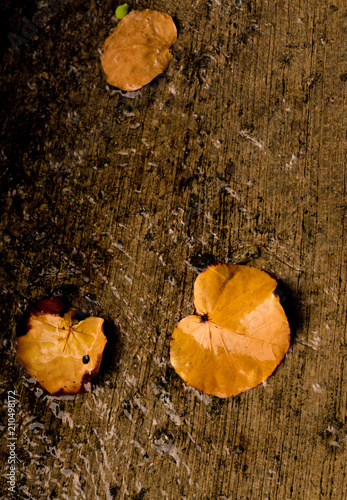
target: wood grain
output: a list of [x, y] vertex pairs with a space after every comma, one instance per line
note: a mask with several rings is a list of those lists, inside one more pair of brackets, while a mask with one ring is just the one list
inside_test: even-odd
[[[29, 42], [14, 51], [6, 37], [7, 32], [21, 34], [23, 16], [30, 20], [43, 8], [32, 1], [24, 6], [9, 0], [1, 6], [6, 42], [2, 72], [1, 233], [2, 400], [3, 450], [7, 457], [7, 396], [10, 389], [19, 393], [16, 408], [16, 498], [142, 499], [305, 500], [346, 498], [347, 395], [346, 386], [346, 33], [347, 10], [343, 1], [243, 1], [229, 2], [193, 0], [189, 5], [168, 0], [137, 1], [130, 7], [156, 9], [174, 16], [179, 36], [173, 48], [173, 58], [166, 73], [136, 93], [123, 93], [106, 85], [100, 63], [100, 48], [116, 22], [111, 18], [116, 5], [109, 2], [64, 2]], [[177, 322], [192, 311], [192, 287], [198, 272], [213, 262], [226, 262], [246, 245], [258, 245], [261, 255], [252, 263], [280, 280], [284, 303], [292, 325], [292, 345], [284, 361], [264, 385], [227, 400], [210, 397], [186, 387], [169, 363], [169, 339]], [[69, 398], [49, 396], [23, 372], [16, 360], [16, 339], [26, 307], [39, 298], [58, 294], [68, 298], [83, 310], [106, 318], [108, 347], [94, 392]], [[9, 468], [5, 457], [1, 464], [3, 498], [10, 498], [5, 478]]]

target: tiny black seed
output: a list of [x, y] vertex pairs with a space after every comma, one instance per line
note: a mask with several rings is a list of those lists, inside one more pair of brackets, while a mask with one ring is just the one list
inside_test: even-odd
[[90, 360], [89, 355], [84, 355], [86, 356], [83, 356], [82, 360], [84, 364], [88, 364]]

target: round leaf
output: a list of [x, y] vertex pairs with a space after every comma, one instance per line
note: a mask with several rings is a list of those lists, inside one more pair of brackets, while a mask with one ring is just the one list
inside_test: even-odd
[[177, 36], [176, 26], [170, 16], [150, 9], [146, 9], [142, 11], [132, 11], [121, 20], [111, 34], [106, 40], [103, 47], [102, 64], [108, 83], [126, 91], [134, 91], [147, 84], [166, 69], [171, 58], [171, 47], [176, 40]]
[[192, 315], [180, 321], [173, 333], [170, 352], [171, 362], [176, 371], [188, 385], [209, 394], [221, 397], [234, 396], [260, 384], [270, 376], [283, 358], [290, 345], [290, 328], [285, 314], [277, 296], [273, 293], [278, 283], [265, 272], [253, 267], [229, 264], [218, 264], [209, 267], [197, 277], [194, 287], [194, 302], [198, 315]]

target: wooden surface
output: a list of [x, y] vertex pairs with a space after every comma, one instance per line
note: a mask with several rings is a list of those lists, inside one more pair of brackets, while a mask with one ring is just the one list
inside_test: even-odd
[[[115, 24], [113, 2], [63, 2], [29, 42], [13, 51], [6, 33], [21, 34], [22, 18], [32, 19], [44, 4], [2, 1], [5, 46], [2, 65], [1, 238], [1, 330], [3, 459], [1, 464], [2, 498], [10, 498], [4, 476], [8, 472], [7, 395], [13, 389], [18, 395], [16, 409], [16, 498], [93, 499], [345, 500], [347, 496], [346, 461], [347, 434], [346, 415], [346, 159], [347, 12], [344, 0], [194, 1], [188, 4], [171, 0], [135, 1], [131, 8], [153, 8], [173, 15], [179, 32], [168, 71], [145, 88], [126, 95], [106, 85], [100, 64], [101, 45]], [[213, 262], [228, 262], [246, 245], [258, 245], [261, 255], [252, 262], [280, 280], [292, 327], [292, 345], [283, 363], [264, 385], [225, 401], [186, 387], [169, 364], [169, 340], [176, 323], [193, 310], [192, 287], [198, 272]], [[85, 310], [107, 319], [108, 346], [95, 391], [75, 397], [54, 397], [46, 394], [17, 364], [15, 338], [26, 306], [39, 298], [59, 294]]]

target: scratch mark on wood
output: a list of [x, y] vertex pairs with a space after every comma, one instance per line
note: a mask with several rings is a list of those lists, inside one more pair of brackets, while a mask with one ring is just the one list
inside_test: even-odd
[[266, 153], [266, 151], [264, 145], [258, 140], [256, 138], [250, 131], [244, 130], [242, 130], [238, 132], [239, 135], [245, 139], [253, 144], [264, 152], [265, 155]]

